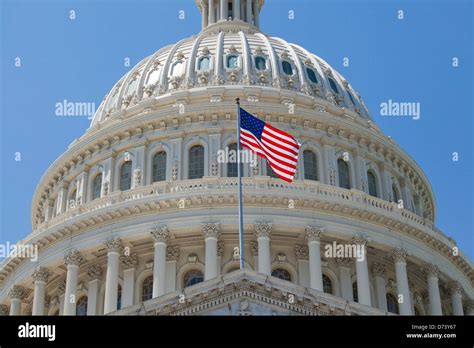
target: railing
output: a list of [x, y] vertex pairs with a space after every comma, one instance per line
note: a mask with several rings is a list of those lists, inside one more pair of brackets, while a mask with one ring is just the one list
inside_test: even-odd
[[[280, 180], [262, 176], [242, 178], [243, 193], [249, 192], [267, 194], [283, 194], [290, 199], [292, 194], [298, 195], [297, 199], [308, 197], [325, 202], [346, 204], [355, 208], [365, 210], [369, 212], [386, 214], [402, 222], [411, 222], [425, 227], [437, 233], [444, 235], [441, 231], [436, 228], [432, 222], [417, 215], [405, 209], [399, 209], [396, 203], [392, 203], [376, 197], [371, 196], [361, 191], [353, 189], [349, 190], [312, 181], [299, 181], [292, 183], [287, 183]], [[115, 205], [124, 202], [144, 199], [150, 197], [177, 198], [184, 193], [188, 194], [218, 191], [230, 193], [234, 190], [237, 195], [237, 178], [205, 177], [200, 179], [169, 182], [160, 182], [126, 191], [116, 191], [104, 197], [85, 203], [58, 215], [49, 221], [40, 224], [36, 231], [40, 232], [50, 227], [64, 222], [76, 216]]]

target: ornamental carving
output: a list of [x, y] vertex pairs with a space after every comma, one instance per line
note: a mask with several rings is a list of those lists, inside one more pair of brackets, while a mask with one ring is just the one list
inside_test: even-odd
[[108, 252], [114, 252], [119, 253], [121, 252], [123, 248], [121, 243], [121, 239], [119, 238], [112, 237], [104, 241], [104, 245], [106, 246]]
[[109, 184], [106, 180], [103, 184], [103, 194], [104, 196], [109, 194]]
[[258, 256], [258, 242], [254, 241], [250, 241], [250, 248], [252, 256]]
[[63, 280], [58, 283], [58, 289], [61, 294], [65, 293], [66, 286], [66, 282], [67, 281]]
[[210, 238], [214, 238], [218, 239], [220, 234], [220, 225], [215, 223], [207, 223], [202, 226], [203, 234], [205, 239]]
[[398, 248], [393, 249], [390, 254], [391, 258], [393, 259], [395, 263], [403, 262], [407, 262], [406, 261], [408, 255], [406, 250], [400, 247], [396, 247]]
[[337, 264], [339, 264], [340, 267], [350, 267], [353, 259], [348, 257], [344, 258], [336, 258], [335, 260]]
[[272, 231], [272, 225], [266, 222], [259, 222], [254, 225], [254, 229], [255, 235], [257, 238], [266, 237], [266, 238], [270, 238]]
[[25, 297], [27, 292], [25, 287], [24, 287], [20, 285], [13, 285], [8, 292], [8, 296], [12, 299], [16, 299], [23, 300]]
[[103, 273], [102, 268], [100, 264], [97, 264], [92, 266], [87, 269], [87, 274], [91, 281], [92, 280], [99, 279], [101, 278]]
[[297, 244], [295, 246], [295, 250], [296, 258], [302, 260], [308, 260], [309, 258], [309, 249], [307, 245]]
[[320, 241], [320, 236], [324, 229], [313, 226], [306, 226], [305, 231], [305, 238], [307, 241], [308, 242], [316, 241]]
[[32, 276], [35, 282], [37, 281], [48, 282], [49, 279], [52, 274], [49, 270], [48, 268], [40, 266], [33, 272]]
[[374, 275], [375, 276], [384, 277], [386, 273], [386, 267], [384, 264], [377, 262], [373, 262], [372, 265], [372, 271]]
[[9, 311], [9, 310], [8, 306], [4, 304], [0, 304], [0, 316], [8, 315]]
[[172, 167], [172, 180], [175, 181], [178, 179], [178, 164], [179, 164], [177, 160], [175, 160]]
[[439, 277], [440, 271], [437, 265], [433, 264], [427, 264], [422, 267], [421, 266], [421, 271], [425, 276], [430, 277]]
[[77, 250], [75, 249], [71, 249], [65, 254], [64, 258], [66, 265], [74, 265], [79, 266], [83, 261], [83, 257], [81, 253]]
[[450, 294], [463, 295], [463, 289], [461, 285], [458, 281], [451, 281], [448, 285], [448, 287]]
[[136, 168], [134, 171], [134, 183], [135, 187], [137, 187], [141, 185], [142, 179], [142, 173], [141, 168]]
[[352, 237], [351, 243], [357, 245], [361, 245], [365, 247], [369, 241], [367, 238], [361, 235], [356, 234], [353, 238]]
[[176, 246], [168, 246], [166, 250], [166, 261], [177, 261], [179, 257], [179, 252], [180, 250], [178, 245], [174, 245]]
[[224, 250], [224, 241], [219, 241], [217, 244], [217, 255], [218, 257], [222, 257]]
[[138, 265], [138, 257], [137, 253], [133, 253], [129, 255], [121, 255], [120, 258], [121, 263], [124, 270], [134, 268]]
[[169, 230], [167, 226], [156, 226], [158, 227], [154, 227], [152, 231], [150, 232], [155, 243], [158, 242], [166, 243], [169, 239]]

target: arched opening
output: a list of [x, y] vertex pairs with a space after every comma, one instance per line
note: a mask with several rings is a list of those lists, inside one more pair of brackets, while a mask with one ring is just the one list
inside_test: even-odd
[[166, 166], [167, 156], [166, 152], [162, 151], [160, 151], [153, 156], [152, 163], [152, 178], [153, 182], [165, 181], [166, 179]]
[[329, 294], [333, 294], [333, 285], [332, 281], [327, 275], [323, 274], [323, 290], [324, 292]]
[[96, 199], [101, 197], [102, 177], [102, 173], [99, 173], [94, 177], [92, 191], [92, 200]]
[[183, 278], [183, 288], [185, 288], [199, 283], [204, 281], [204, 277], [202, 272], [198, 270], [191, 270], [187, 272]]
[[316, 154], [312, 151], [310, 150], [306, 150], [303, 152], [304, 172], [304, 176], [305, 180], [312, 180], [317, 181], [318, 179], [318, 175], [317, 158]]
[[278, 269], [273, 270], [271, 274], [274, 277], [291, 282], [292, 280], [291, 274], [287, 270], [280, 268], [276, 268]]
[[130, 189], [131, 187], [132, 173], [132, 163], [133, 162], [129, 161], [123, 163], [120, 169], [120, 175], [119, 188], [121, 191], [125, 191]]
[[399, 311], [398, 302], [395, 296], [389, 293], [387, 293], [386, 297], [387, 307], [387, 311], [392, 313], [399, 314]]
[[376, 197], [378, 197], [378, 192], [377, 187], [376, 178], [374, 174], [370, 169], [368, 172], [367, 170], [368, 185], [369, 195]]
[[340, 158], [337, 162], [338, 167], [339, 187], [347, 189], [351, 189], [350, 179], [350, 175], [349, 166], [347, 162]]
[[141, 299], [142, 301], [146, 301], [151, 299], [153, 294], [153, 276], [147, 276], [149, 277], [145, 278], [142, 284], [141, 295]]
[[204, 148], [200, 145], [196, 145], [191, 147], [189, 151], [189, 158], [188, 179], [198, 179], [204, 177]]
[[87, 296], [83, 296], [77, 301], [76, 308], [76, 315], [79, 316], [86, 316], [87, 314], [88, 299]]

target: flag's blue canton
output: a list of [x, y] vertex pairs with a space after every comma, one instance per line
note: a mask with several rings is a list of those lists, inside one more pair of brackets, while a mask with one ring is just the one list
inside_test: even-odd
[[241, 122], [241, 128], [242, 128], [252, 133], [256, 136], [256, 138], [260, 140], [261, 138], [262, 133], [265, 126], [265, 123], [244, 110], [244, 109], [240, 108]]

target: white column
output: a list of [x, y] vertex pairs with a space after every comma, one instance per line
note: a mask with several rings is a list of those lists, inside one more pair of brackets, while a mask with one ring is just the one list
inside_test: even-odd
[[339, 277], [341, 289], [341, 294], [342, 298], [350, 301], [354, 300], [353, 296], [352, 285], [351, 274], [351, 270], [350, 266], [352, 262], [352, 258], [336, 258], [336, 262], [339, 266]]
[[26, 294], [26, 290], [23, 286], [17, 285], [13, 285], [13, 287], [9, 290], [8, 295], [9, 296], [11, 300], [10, 309], [10, 315], [21, 315], [21, 307], [22, 301]]
[[407, 251], [401, 248], [397, 248], [392, 251], [391, 255], [394, 261], [395, 265], [396, 278], [397, 286], [397, 299], [399, 303], [399, 313], [402, 315], [413, 315], [408, 279], [406, 267]]
[[122, 297], [121, 301], [122, 309], [133, 305], [134, 297], [135, 275], [135, 268], [138, 263], [138, 257], [136, 253], [128, 255], [122, 255], [120, 258], [122, 263], [123, 273], [123, 278]]
[[79, 251], [72, 249], [65, 254], [65, 262], [67, 266], [66, 286], [65, 291], [64, 306], [63, 315], [76, 315], [76, 295], [78, 279], [78, 272], [80, 263], [83, 261], [83, 258]]
[[256, 1], [253, 1], [254, 13], [254, 25], [258, 27], [259, 25], [259, 16], [258, 1], [254, 0]]
[[208, 24], [208, 8], [207, 4], [203, 1], [201, 3], [202, 25], [202, 29], [206, 28]]
[[439, 273], [439, 268], [433, 264], [429, 264], [422, 267], [420, 271], [425, 274], [428, 286], [428, 295], [429, 299], [430, 315], [442, 315], [441, 297], [440, 296], [438, 281]]
[[103, 272], [101, 266], [98, 264], [95, 265], [88, 268], [87, 273], [90, 279], [88, 285], [88, 292], [87, 299], [88, 303], [87, 308], [87, 316], [93, 315], [97, 315], [98, 303], [100, 287], [99, 287]]
[[34, 272], [32, 276], [35, 284], [34, 289], [34, 295], [33, 302], [32, 315], [44, 315], [45, 291], [45, 287], [48, 280], [51, 274], [51, 273], [47, 268], [43, 267], [38, 267]]
[[371, 301], [370, 286], [368, 268], [366, 247], [368, 240], [362, 236], [356, 235], [351, 242], [359, 247], [363, 252], [363, 258], [356, 258], [355, 262], [356, 266], [357, 285], [358, 297], [358, 303], [370, 306], [372, 305]]
[[153, 298], [163, 295], [165, 292], [166, 286], [165, 282], [166, 276], [166, 254], [167, 242], [169, 239], [169, 232], [167, 226], [157, 227], [151, 232], [154, 242], [154, 253], [153, 276]]
[[204, 276], [205, 280], [216, 278], [218, 275], [218, 264], [217, 245], [218, 239], [220, 232], [220, 225], [212, 223], [208, 223], [203, 226], [203, 233], [205, 241], [205, 274]]
[[220, 20], [227, 20], [228, 18], [228, 8], [227, 3], [228, 5], [228, 0], [220, 0]]
[[372, 272], [374, 276], [375, 289], [375, 293], [377, 302], [377, 306], [380, 310], [387, 311], [386, 290], [386, 282], [385, 277], [386, 273], [386, 269], [385, 265], [377, 262], [372, 262]]
[[253, 24], [252, 15], [252, 0], [246, 0], [246, 22], [250, 24]]
[[209, 14], [208, 19], [208, 25], [214, 24], [216, 22], [215, 15], [215, 7], [214, 0], [209, 0], [208, 13]]
[[319, 291], [323, 291], [322, 269], [321, 265], [320, 242], [320, 235], [322, 230], [313, 226], [307, 226], [305, 230], [305, 237], [308, 243], [309, 257], [310, 286], [311, 288]]
[[233, 8], [234, 16], [233, 14], [234, 19], [240, 19], [241, 9], [241, 1], [239, 0], [234, 0], [233, 3]]
[[119, 262], [120, 252], [122, 248], [121, 243], [121, 239], [112, 237], [104, 242], [107, 249], [107, 262], [106, 281], [104, 305], [104, 315], [117, 310], [118, 288]]
[[453, 315], [464, 315], [462, 299], [463, 289], [459, 282], [455, 281], [454, 281], [450, 284], [449, 288], [451, 296], [452, 307], [453, 311]]
[[66, 211], [67, 199], [67, 190], [68, 192], [67, 186], [64, 182], [59, 190], [57, 198], [56, 206], [56, 210], [55, 214], [58, 215]]
[[180, 249], [178, 245], [173, 246], [167, 246], [166, 259], [166, 293], [168, 293], [176, 291], [176, 283], [177, 263], [179, 256]]
[[255, 234], [256, 238], [257, 236], [258, 250], [258, 272], [267, 275], [271, 275], [271, 265], [270, 242], [270, 238], [272, 230], [272, 226], [267, 223], [258, 223], [254, 226]]

